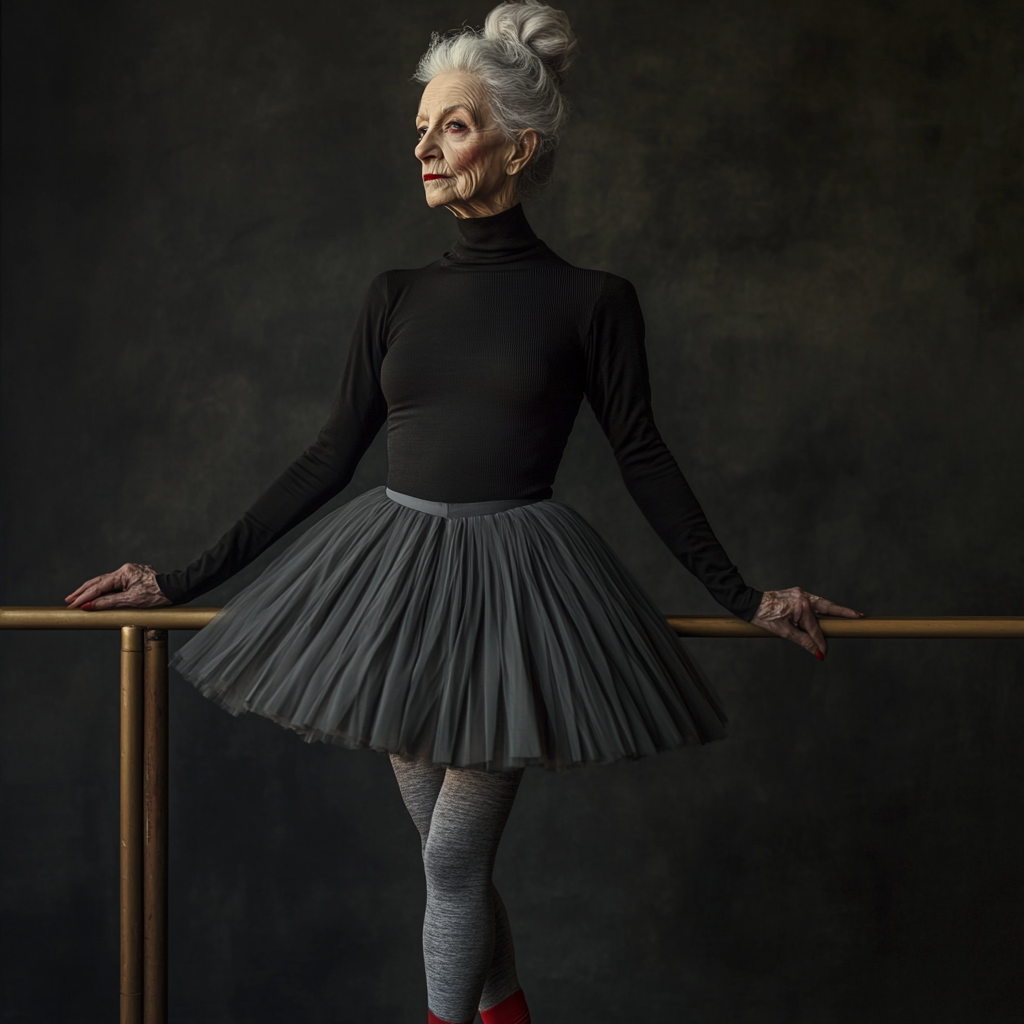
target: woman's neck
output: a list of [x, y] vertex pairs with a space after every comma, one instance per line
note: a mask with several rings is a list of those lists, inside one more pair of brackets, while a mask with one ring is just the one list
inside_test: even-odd
[[496, 214], [482, 217], [461, 219], [457, 222], [459, 238], [453, 247], [455, 256], [463, 260], [478, 260], [503, 259], [513, 256], [528, 254], [543, 245], [531, 228], [520, 203], [513, 206]]

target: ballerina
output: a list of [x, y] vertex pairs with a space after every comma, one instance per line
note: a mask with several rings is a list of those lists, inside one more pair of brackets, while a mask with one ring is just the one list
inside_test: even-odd
[[547, 184], [568, 107], [560, 90], [577, 46], [566, 15], [534, 0], [498, 4], [481, 29], [434, 36], [416, 74], [425, 86], [416, 119], [416, 148], [427, 203], [454, 213], [460, 238], [442, 258], [420, 269], [384, 272], [373, 279], [361, 308], [331, 414], [316, 440], [218, 542], [185, 569], [165, 574], [135, 562], [86, 582], [65, 600], [75, 608], [150, 607], [190, 601], [232, 576], [346, 486], [373, 437], [387, 424], [388, 483], [355, 498], [314, 525], [175, 656], [174, 667], [231, 713], [263, 714], [305, 737], [387, 752], [420, 840], [427, 886], [423, 939], [429, 1021], [458, 1024], [481, 1014], [485, 1024], [524, 1024], [531, 1018], [517, 975], [509, 917], [490, 877], [498, 845], [526, 766], [562, 767], [645, 755], [724, 737], [725, 711], [652, 602], [598, 534], [568, 505], [552, 500], [552, 484], [580, 403], [586, 397], [608, 437], [631, 495], [670, 550], [728, 611], [798, 643], [823, 660], [827, 648], [816, 615], [860, 615], [798, 588], [762, 592], [748, 586], [721, 546], [654, 424], [641, 311], [633, 286], [613, 274], [576, 268], [555, 255], [532, 231], [520, 204]]

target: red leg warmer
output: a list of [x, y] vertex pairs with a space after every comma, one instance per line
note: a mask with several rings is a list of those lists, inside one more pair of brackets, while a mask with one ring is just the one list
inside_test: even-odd
[[497, 1004], [486, 1010], [482, 1010], [480, 1013], [483, 1024], [531, 1024], [530, 1012], [521, 988]]
[[[438, 1017], [428, 1008], [428, 1024], [453, 1024], [453, 1022], [447, 1022]], [[471, 1024], [471, 1022], [467, 1022], [467, 1024]]]

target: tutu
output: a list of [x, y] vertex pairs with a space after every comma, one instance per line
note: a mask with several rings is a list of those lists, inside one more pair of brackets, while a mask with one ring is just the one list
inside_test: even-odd
[[602, 539], [574, 509], [555, 500], [481, 504], [505, 510], [447, 515], [418, 510], [434, 504], [390, 496], [379, 486], [323, 518], [277, 558], [257, 580], [228, 603], [212, 622], [178, 652], [171, 664], [203, 693], [231, 712], [261, 714], [313, 740], [328, 740], [451, 765], [499, 770], [534, 764], [558, 768], [644, 755], [723, 737], [725, 717], [719, 702], [656, 607]]

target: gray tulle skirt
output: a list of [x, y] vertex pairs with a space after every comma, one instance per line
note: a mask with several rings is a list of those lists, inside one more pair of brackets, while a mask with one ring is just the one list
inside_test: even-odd
[[174, 657], [172, 664], [204, 694], [234, 714], [255, 712], [298, 732], [308, 740], [328, 740], [451, 765], [498, 770], [534, 764], [558, 768], [648, 754], [724, 737], [725, 716], [719, 701], [653, 603], [599, 535], [569, 506], [550, 499], [494, 513], [449, 518], [400, 504], [380, 487], [362, 494], [315, 524]]

